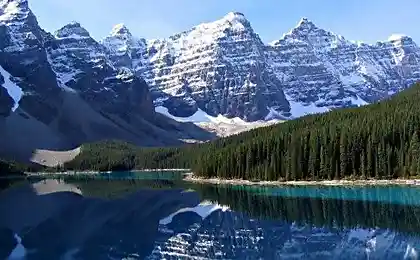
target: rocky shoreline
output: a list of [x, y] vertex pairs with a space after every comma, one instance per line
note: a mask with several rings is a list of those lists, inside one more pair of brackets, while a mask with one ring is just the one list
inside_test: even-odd
[[[351, 180], [332, 180], [310, 181], [254, 181], [238, 179], [202, 178], [195, 175], [187, 169], [145, 169], [141, 170], [134, 170], [129, 172], [145, 172], [149, 173], [178, 172], [184, 174], [184, 181], [207, 184], [217, 184], [240, 185], [270, 186], [296, 186], [313, 185], [336, 186], [346, 186], [379, 185], [420, 185], [420, 179], [369, 179], [365, 180], [361, 179]], [[37, 176], [60, 175], [66, 176], [87, 175], [94, 175], [99, 173], [103, 174], [110, 173], [116, 173], [109, 171], [105, 172], [91, 171], [68, 171], [64, 172], [39, 172], [35, 173], [29, 172], [25, 173], [26, 176]]]
[[380, 180], [368, 179], [370, 180], [334, 180], [312, 181], [254, 181], [235, 179], [226, 179], [212, 178], [208, 179], [195, 176], [191, 173], [184, 178], [185, 182], [186, 181], [198, 183], [209, 184], [222, 184], [235, 185], [276, 186], [297, 186], [314, 185], [337, 186], [369, 185], [420, 185], [420, 179], [402, 179]]

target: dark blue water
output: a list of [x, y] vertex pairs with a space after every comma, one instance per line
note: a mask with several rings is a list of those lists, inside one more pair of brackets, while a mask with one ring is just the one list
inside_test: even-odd
[[420, 188], [413, 186], [381, 186], [333, 187], [329, 186], [275, 187], [193, 184], [182, 181], [180, 173], [115, 173], [95, 176], [68, 176], [64, 178], [33, 178], [29, 180], [14, 180], [5, 185], [0, 195], [0, 258], [23, 255], [28, 259], [337, 259], [417, 259], [420, 248]]

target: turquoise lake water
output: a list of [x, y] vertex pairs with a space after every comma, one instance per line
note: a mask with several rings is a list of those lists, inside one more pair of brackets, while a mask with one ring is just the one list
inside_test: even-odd
[[94, 176], [36, 177], [24, 180], [15, 179], [1, 185], [0, 208], [0, 257], [24, 256], [28, 259], [229, 259], [417, 259], [420, 248], [420, 188], [415, 186], [359, 186], [351, 187], [329, 186], [288, 186], [276, 187], [217, 185], [189, 183], [182, 180], [182, 173], [171, 172], [157, 173], [106, 173]]

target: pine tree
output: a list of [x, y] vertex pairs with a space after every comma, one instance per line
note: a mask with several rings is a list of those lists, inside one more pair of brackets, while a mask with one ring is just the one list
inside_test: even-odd
[[339, 178], [346, 176], [347, 172], [348, 161], [347, 144], [347, 136], [345, 132], [343, 131], [340, 138], [340, 174], [338, 175], [338, 179]]
[[420, 143], [419, 139], [418, 134], [417, 132], [414, 132], [411, 138], [410, 143], [409, 153], [410, 163], [410, 175], [412, 176], [416, 176], [418, 172], [419, 168], [418, 169], [420, 162]]

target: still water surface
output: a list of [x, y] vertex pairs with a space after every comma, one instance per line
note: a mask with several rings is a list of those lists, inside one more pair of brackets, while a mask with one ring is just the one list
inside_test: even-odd
[[0, 258], [51, 259], [417, 259], [420, 248], [420, 188], [413, 186], [324, 187], [318, 186], [286, 187], [236, 186], [186, 183], [182, 181], [180, 173], [115, 173], [94, 176], [57, 177], [5, 180], [1, 180], [0, 205]]

